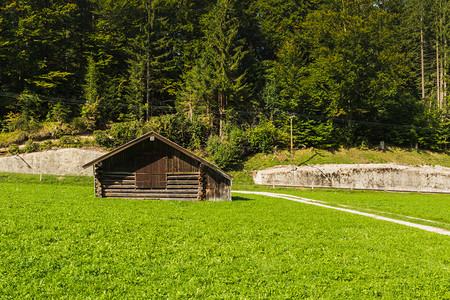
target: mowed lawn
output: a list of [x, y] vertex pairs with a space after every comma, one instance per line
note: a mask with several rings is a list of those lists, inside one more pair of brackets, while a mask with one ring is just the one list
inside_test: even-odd
[[[238, 185], [234, 189], [245, 190], [250, 190], [292, 195], [325, 202], [325, 204], [349, 208], [393, 218], [431, 226], [434, 226], [450, 230], [450, 194], [444, 194], [399, 193], [391, 192], [325, 189], [295, 188], [284, 188], [278, 187], [274, 189], [272, 187], [252, 185]], [[431, 222], [424, 221], [429, 219]], [[419, 218], [426, 220], [418, 220]], [[412, 217], [417, 219], [408, 218]]]
[[91, 186], [30, 183], [0, 183], [0, 299], [45, 298], [169, 298], [174, 299], [197, 298], [270, 298], [281, 299], [304, 298], [345, 298], [370, 299], [376, 297], [391, 299], [417, 298], [428, 299], [444, 299], [450, 297], [450, 237], [386, 222], [287, 200], [259, 196], [241, 195], [232, 202], [186, 202], [95, 198]]

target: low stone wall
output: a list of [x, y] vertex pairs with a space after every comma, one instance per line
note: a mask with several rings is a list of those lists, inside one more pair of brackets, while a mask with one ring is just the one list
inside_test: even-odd
[[360, 189], [392, 191], [409, 191], [439, 193], [450, 193], [450, 168], [438, 166], [413, 166], [393, 164], [365, 164], [355, 165], [333, 164], [331, 165], [285, 166], [280, 166], [255, 172], [253, 177], [256, 184], [266, 185], [281, 186], [316, 187], [348, 189]]
[[106, 152], [96, 150], [69, 148], [67, 149], [51, 150], [47, 151], [24, 154], [10, 156], [0, 157], [0, 172], [32, 174], [43, 174], [66, 175], [82, 175], [93, 176], [92, 168], [83, 169], [81, 166], [86, 163], [104, 154]]

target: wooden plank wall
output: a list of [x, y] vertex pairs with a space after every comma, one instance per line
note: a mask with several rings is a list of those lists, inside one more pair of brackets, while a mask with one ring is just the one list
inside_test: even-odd
[[232, 201], [231, 194], [231, 180], [224, 177], [215, 170], [210, 169], [206, 173], [206, 200], [215, 201]]
[[[146, 140], [127, 149], [105, 160], [95, 168], [96, 178], [96, 195], [100, 197], [134, 198], [141, 199], [184, 200], [189, 201], [212, 200], [231, 200], [231, 182], [215, 170], [201, 166], [200, 162], [172, 147], [156, 139], [154, 141]], [[166, 185], [155, 188], [143, 188], [141, 183], [139, 189], [136, 183], [136, 172], [142, 169], [142, 165], [137, 161], [138, 157], [142, 157], [143, 154], [153, 154], [166, 160], [167, 166]], [[152, 168], [148, 168], [149, 173]]]

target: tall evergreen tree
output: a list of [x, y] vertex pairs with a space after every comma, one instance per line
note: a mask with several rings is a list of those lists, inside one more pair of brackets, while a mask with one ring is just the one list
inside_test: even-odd
[[203, 17], [202, 22], [205, 31], [204, 54], [211, 67], [213, 84], [211, 85], [217, 100], [216, 104], [218, 112], [219, 122], [219, 136], [223, 138], [223, 127], [227, 110], [239, 101], [239, 93], [247, 86], [244, 82], [244, 76], [245, 72], [241, 68], [241, 63], [246, 53], [243, 47], [243, 42], [239, 37], [239, 20], [234, 16], [233, 0], [218, 0], [209, 13]]

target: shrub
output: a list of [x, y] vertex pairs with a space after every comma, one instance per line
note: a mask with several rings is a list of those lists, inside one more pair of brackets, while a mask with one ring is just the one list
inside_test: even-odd
[[206, 151], [208, 155], [219, 168], [229, 169], [235, 166], [239, 161], [239, 152], [234, 144], [229, 141], [221, 141], [220, 136], [215, 136], [210, 138], [207, 144]]
[[17, 144], [13, 143], [14, 144], [10, 144], [8, 150], [9, 153], [14, 154], [18, 154], [20, 151], [19, 146]]
[[74, 147], [78, 147], [82, 145], [82, 144], [79, 138], [77, 137], [72, 136], [68, 135], [65, 135], [60, 138], [58, 145], [60, 147], [67, 148]]
[[303, 145], [328, 149], [332, 149], [339, 146], [339, 141], [345, 144], [352, 145], [351, 138], [355, 136], [353, 133], [354, 129], [350, 129], [348, 125], [345, 130], [338, 131], [335, 128], [332, 121], [322, 122], [314, 120], [301, 120], [297, 121], [294, 121], [294, 146]]
[[145, 133], [145, 128], [141, 122], [137, 121], [132, 121], [130, 122], [116, 123], [111, 125], [109, 129], [103, 131], [99, 130], [93, 132], [94, 140], [99, 146], [110, 148], [113, 148], [126, 143], [140, 136]]
[[[247, 144], [247, 138], [246, 133], [242, 130], [236, 127], [229, 127], [224, 129], [226, 136], [221, 140], [219, 136], [214, 136], [208, 140], [206, 150], [207, 154], [214, 162], [219, 168], [229, 169], [237, 167], [241, 162], [246, 152]], [[228, 131], [229, 128], [233, 128], [231, 129]]]
[[70, 126], [74, 133], [78, 134], [83, 133], [88, 131], [88, 130], [83, 118], [79, 117], [75, 117], [70, 123]]
[[258, 126], [252, 129], [250, 129], [248, 133], [250, 145], [254, 150], [254, 152], [267, 152], [272, 151], [274, 147], [278, 145], [278, 130], [274, 125], [272, 121], [262, 120]]
[[17, 113], [9, 112], [6, 116], [4, 121], [5, 125], [4, 125], [10, 133], [11, 132], [18, 130], [28, 130], [28, 123], [26, 119], [21, 114]]
[[31, 140], [28, 140], [25, 145], [24, 149], [24, 152], [28, 153], [35, 152], [39, 150], [39, 145]]
[[93, 134], [94, 142], [98, 145], [102, 147], [111, 148], [113, 148], [115, 144], [115, 141], [109, 135], [106, 131], [98, 130], [97, 130], [93, 132]]
[[67, 105], [65, 105], [62, 103], [56, 103], [51, 106], [51, 109], [47, 117], [50, 121], [60, 122], [61, 123], [65, 123], [69, 121], [70, 109]]
[[46, 140], [46, 141], [40, 144], [39, 147], [40, 150], [47, 150], [52, 149], [52, 148], [54, 145], [52, 141], [48, 140]]
[[188, 123], [181, 115], [173, 114], [169, 114], [151, 118], [148, 124], [149, 126], [149, 130], [153, 130], [159, 133], [169, 139], [181, 145], [186, 146], [190, 144], [192, 135], [189, 132], [190, 127]]

